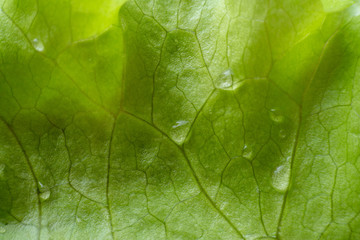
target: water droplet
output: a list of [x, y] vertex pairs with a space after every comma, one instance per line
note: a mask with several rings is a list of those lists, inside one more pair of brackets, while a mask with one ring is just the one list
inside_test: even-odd
[[286, 138], [287, 135], [286, 130], [282, 129], [279, 131], [279, 137], [282, 139]]
[[233, 74], [231, 70], [229, 69], [219, 75], [219, 76], [215, 81], [215, 87], [221, 89], [228, 89], [232, 87], [233, 83], [232, 76]]
[[82, 219], [80, 217], [76, 216], [76, 222], [80, 223], [81, 221], [82, 223]]
[[281, 114], [279, 110], [275, 109], [271, 109], [270, 112], [270, 117], [272, 120], [273, 121], [276, 123], [280, 123], [284, 121], [284, 116], [282, 115]]
[[49, 190], [41, 193], [40, 192], [40, 196], [39, 194], [41, 200], [44, 201], [48, 199], [49, 199], [49, 198], [51, 194], [51, 193]]
[[38, 185], [38, 187], [40, 192], [39, 196], [42, 201], [43, 201], [47, 200], [50, 196], [51, 193], [49, 189], [46, 185], [42, 184], [39, 180]]
[[35, 49], [36, 50], [40, 52], [44, 51], [44, 45], [39, 39], [35, 38], [34, 38], [32, 42], [33, 46]]
[[38, 187], [40, 192], [44, 192], [48, 190], [48, 187], [47, 186], [43, 184], [39, 181], [38, 183]]
[[242, 155], [244, 158], [249, 160], [252, 159], [253, 155], [253, 153], [251, 149], [246, 145], [245, 145], [243, 149], [243, 153]]
[[183, 142], [184, 144], [184, 142], [186, 138], [186, 133], [182, 131], [183, 132], [175, 133], [171, 133], [170, 137], [178, 144], [181, 145]]
[[178, 120], [175, 125], [173, 125], [171, 130], [170, 132], [170, 136], [176, 143], [181, 144], [184, 142], [189, 129], [188, 130], [189, 121], [183, 120]]
[[232, 52], [231, 53], [231, 48], [228, 44], [227, 49], [227, 56], [230, 57]]
[[2, 234], [6, 232], [6, 231], [5, 227], [1, 226], [0, 227], [0, 233]]
[[181, 120], [179, 121], [177, 121], [175, 126], [174, 124], [172, 127], [174, 129], [185, 125], [189, 123], [189, 121]]
[[0, 164], [0, 179], [4, 178], [5, 166], [5, 164]]
[[223, 201], [220, 205], [220, 209], [222, 210], [226, 210], [224, 209], [228, 208], [229, 203], [227, 201]]
[[289, 183], [290, 173], [290, 163], [288, 162], [284, 165], [280, 165], [282, 166], [277, 167], [273, 174], [272, 179], [272, 185], [277, 191], [282, 192], [286, 191], [288, 187]]
[[123, 31], [126, 31], [128, 27], [127, 21], [125, 17], [123, 16], [121, 16], [120, 20], [121, 26]]

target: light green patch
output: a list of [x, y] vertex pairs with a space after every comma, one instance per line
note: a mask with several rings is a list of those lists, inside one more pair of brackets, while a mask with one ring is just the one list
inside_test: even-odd
[[329, 13], [334, 12], [340, 11], [348, 7], [354, 3], [354, 1], [352, 0], [321, 0], [323, 5], [324, 11]]

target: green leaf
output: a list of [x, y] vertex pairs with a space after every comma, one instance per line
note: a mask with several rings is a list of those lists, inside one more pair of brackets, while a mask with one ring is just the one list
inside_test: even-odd
[[360, 147], [360, 31], [359, 4], [352, 1], [300, 0], [197, 0], [148, 0], [110, 1], [1, 0], [0, 29], [0, 239], [296, 239], [360, 239]]
[[326, 11], [324, 12], [334, 12], [342, 10], [348, 7], [354, 3], [354, 1], [352, 0], [322, 0], [324, 10]]

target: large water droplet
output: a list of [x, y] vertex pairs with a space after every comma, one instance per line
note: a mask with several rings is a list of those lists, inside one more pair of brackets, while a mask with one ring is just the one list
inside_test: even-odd
[[288, 162], [286, 163], [276, 168], [276, 169], [273, 174], [272, 179], [272, 185], [277, 191], [282, 192], [286, 191], [288, 187], [290, 178], [290, 163]]
[[170, 136], [176, 143], [181, 144], [184, 142], [187, 134], [188, 130], [189, 121], [183, 120], [178, 120], [175, 125], [173, 125], [171, 130], [170, 132]]
[[36, 50], [40, 52], [43, 52], [44, 50], [44, 44], [41, 42], [42, 41], [36, 38], [34, 38], [32, 42], [33, 46], [35, 49]]
[[215, 87], [221, 89], [228, 89], [232, 87], [233, 85], [233, 81], [232, 76], [233, 74], [231, 70], [229, 69], [219, 75], [217, 79], [215, 81]]
[[40, 192], [40, 196], [39, 194], [41, 200], [44, 201], [48, 199], [49, 199], [49, 198], [51, 194], [51, 193], [49, 190], [41, 193]]
[[44, 201], [48, 199], [50, 197], [51, 193], [48, 186], [47, 186], [43, 184], [39, 181], [38, 183], [38, 187], [40, 192], [39, 196], [40, 198], [40, 200]]
[[0, 234], [2, 234], [6, 232], [6, 231], [5, 227], [1, 226], [0, 227]]
[[252, 159], [253, 155], [253, 153], [251, 149], [251, 148], [246, 145], [245, 145], [243, 149], [243, 153], [242, 155], [244, 158], [249, 160]]
[[279, 110], [275, 109], [271, 109], [270, 112], [270, 116], [271, 120], [275, 122], [276, 123], [280, 123], [284, 121], [284, 116], [282, 115], [281, 114]]

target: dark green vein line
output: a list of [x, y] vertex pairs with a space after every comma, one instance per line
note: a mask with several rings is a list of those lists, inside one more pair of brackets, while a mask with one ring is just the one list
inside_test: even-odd
[[109, 197], [110, 179], [111, 160], [111, 158], [112, 144], [115, 130], [117, 118], [115, 118], [114, 121], [110, 137], [108, 153], [107, 171], [106, 193], [107, 206], [109, 218], [110, 227], [112, 239], [115, 239], [113, 227], [113, 219], [111, 211], [111, 206]]
[[29, 168], [35, 183], [37, 199], [38, 211], [38, 228], [39, 226], [38, 233], [38, 239], [40, 240], [41, 238], [41, 217], [42, 213], [40, 197], [39, 198], [40, 190], [38, 184], [38, 179], [36, 176], [34, 169], [28, 156], [18, 137], [10, 125], [6, 122], [0, 117], [0, 119], [9, 130], [10, 132], [13, 136], [16, 142], [25, 158], [27, 164]]
[[[39, 54], [50, 61], [54, 66], [55, 67], [68, 78], [81, 93], [85, 98], [86, 98], [92, 103], [106, 112], [114, 117], [114, 113], [107, 109], [102, 105], [89, 96], [89, 94], [84, 91], [70, 74], [69, 74], [59, 65], [57, 61], [41, 52], [36, 52]], [[9, 19], [14, 26], [18, 29], [25, 39], [25, 40], [29, 45], [32, 49], [33, 48], [33, 44], [24, 31], [6, 12], [2, 11], [5, 17]]]
[[299, 137], [303, 120], [303, 106], [305, 98], [306, 95], [310, 87], [318, 72], [326, 51], [331, 41], [336, 35], [339, 31], [339, 29], [337, 29], [329, 38], [325, 43], [323, 47], [317, 64], [307, 85], [302, 95], [301, 102], [299, 106], [299, 113], [297, 130], [296, 132], [295, 139], [292, 151], [292, 154], [290, 162], [290, 183], [288, 188], [284, 194], [283, 201], [279, 218], [278, 222], [278, 226], [276, 235], [277, 239], [281, 239], [280, 234], [282, 222], [284, 218], [284, 213], [286, 205], [286, 204], [288, 200], [289, 189], [291, 188], [293, 179], [293, 171], [294, 159], [295, 159], [298, 148], [299, 141]]
[[70, 187], [71, 188], [82, 197], [90, 201], [98, 204], [103, 206], [105, 204], [102, 202], [100, 202], [88, 196], [84, 193], [83, 193], [72, 184], [71, 177], [72, 168], [73, 162], [71, 159], [70, 149], [68, 145], [66, 136], [65, 131], [64, 129], [61, 129], [62, 133], [64, 137], [64, 146], [66, 150], [67, 155], [69, 162], [69, 167], [67, 179], [68, 182]]
[[190, 126], [185, 138], [185, 142], [187, 140], [195, 124], [195, 123], [200, 115], [202, 111], [213, 95], [217, 89], [215, 89], [217, 88], [213, 89], [206, 99], [205, 101], [197, 112], [196, 116], [195, 117]]
[[140, 121], [153, 128], [163, 135], [164, 136], [171, 142], [175, 145], [177, 149], [181, 152], [184, 157], [187, 164], [200, 190], [213, 208], [229, 225], [242, 239], [246, 239], [245, 238], [242, 233], [238, 230], [228, 217], [217, 207], [215, 203], [208, 194], [202, 185], [185, 151], [183, 146], [180, 146], [173, 140], [167, 134], [157, 127], [153, 125], [133, 114], [124, 110], [122, 112]]

